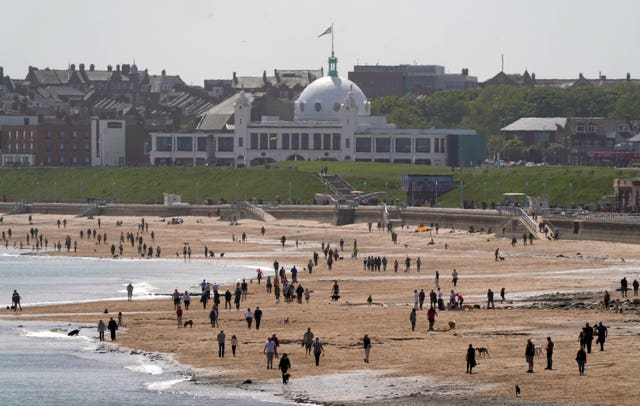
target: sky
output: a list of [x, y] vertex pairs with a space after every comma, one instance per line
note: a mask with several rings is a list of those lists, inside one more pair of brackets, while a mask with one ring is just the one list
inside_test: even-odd
[[24, 79], [30, 67], [64, 69], [70, 64], [95, 64], [96, 69], [136, 62], [139, 69], [148, 69], [150, 74], [177, 74], [188, 84], [203, 86], [203, 79], [230, 79], [235, 71], [240, 76], [272, 75], [275, 69], [326, 69], [331, 47], [331, 36], [317, 37], [333, 24], [335, 51], [340, 75], [346, 77], [354, 65], [388, 65], [411, 64], [444, 66], [447, 73], [459, 73], [465, 67], [482, 82], [501, 71], [501, 59], [504, 54], [504, 72], [511, 73], [535, 72], [537, 78], [577, 78], [580, 72], [590, 79], [602, 74], [609, 78], [640, 77], [640, 23], [640, 0], [595, 1], [591, 0], [438, 0], [402, 0], [379, 2], [355, 0], [323, 0], [312, 2], [302, 0], [182, 0], [108, 0], [0, 0], [3, 12], [0, 21], [0, 65], [11, 78]]

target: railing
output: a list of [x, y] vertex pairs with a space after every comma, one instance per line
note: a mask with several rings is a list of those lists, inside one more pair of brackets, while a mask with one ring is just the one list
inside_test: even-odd
[[265, 214], [263, 210], [255, 206], [248, 202], [244, 201], [239, 201], [234, 203], [233, 207], [235, 212], [237, 210], [246, 210], [250, 214], [259, 220], [264, 221]]

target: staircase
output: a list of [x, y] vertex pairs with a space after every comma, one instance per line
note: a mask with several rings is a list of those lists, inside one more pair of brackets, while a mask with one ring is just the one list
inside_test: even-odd
[[339, 201], [343, 201], [347, 199], [355, 189], [344, 179], [337, 175], [319, 174], [321, 180], [328, 188], [334, 196], [335, 199]]

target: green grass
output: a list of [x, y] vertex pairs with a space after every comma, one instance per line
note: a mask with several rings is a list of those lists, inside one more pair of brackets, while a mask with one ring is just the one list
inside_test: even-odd
[[377, 163], [297, 162], [291, 161], [269, 166], [239, 169], [202, 167], [82, 168], [28, 168], [0, 170], [0, 193], [10, 200], [84, 201], [89, 197], [122, 202], [161, 203], [163, 192], [180, 194], [184, 202], [202, 202], [206, 199], [214, 200], [257, 199], [273, 202], [277, 196], [286, 203], [291, 190], [291, 199], [307, 204], [311, 203], [315, 192], [324, 192], [324, 187], [316, 175], [322, 166], [327, 166], [330, 173], [337, 174], [349, 181], [354, 188], [368, 192], [387, 191], [389, 200], [406, 201], [406, 194], [400, 190], [400, 177], [407, 174], [453, 174], [456, 181], [464, 186], [438, 198], [441, 207], [458, 207], [461, 199], [481, 202], [485, 193], [488, 202], [496, 201], [496, 196], [506, 192], [527, 192], [531, 195], [540, 196], [546, 188], [550, 204], [567, 208], [570, 202], [577, 204], [597, 204], [603, 196], [613, 194], [613, 179], [640, 177], [639, 170], [621, 170], [608, 168], [543, 166], [538, 167], [488, 168], [465, 168], [452, 172], [451, 168]]

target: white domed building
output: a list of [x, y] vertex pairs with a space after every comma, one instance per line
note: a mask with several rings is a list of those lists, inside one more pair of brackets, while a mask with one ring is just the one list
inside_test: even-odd
[[[231, 115], [231, 103], [233, 103], [233, 125], [227, 125], [227, 130], [213, 133], [209, 138], [207, 153], [198, 148], [200, 156], [194, 159], [194, 165], [205, 160], [212, 164], [239, 167], [246, 167], [290, 160], [357, 161], [402, 163], [441, 166], [458, 165], [462, 162], [469, 163], [473, 148], [466, 147], [463, 158], [461, 144], [469, 145], [468, 141], [483, 143], [484, 137], [477, 136], [475, 130], [447, 129], [399, 129], [387, 122], [385, 116], [371, 116], [371, 105], [362, 91], [355, 83], [337, 75], [337, 60], [332, 53], [329, 62], [328, 75], [315, 80], [304, 89], [294, 103], [293, 121], [282, 120], [276, 116], [262, 116], [260, 121], [251, 121], [253, 95], [242, 91], [220, 105], [227, 104], [227, 116]], [[158, 156], [152, 148], [152, 156]]]

